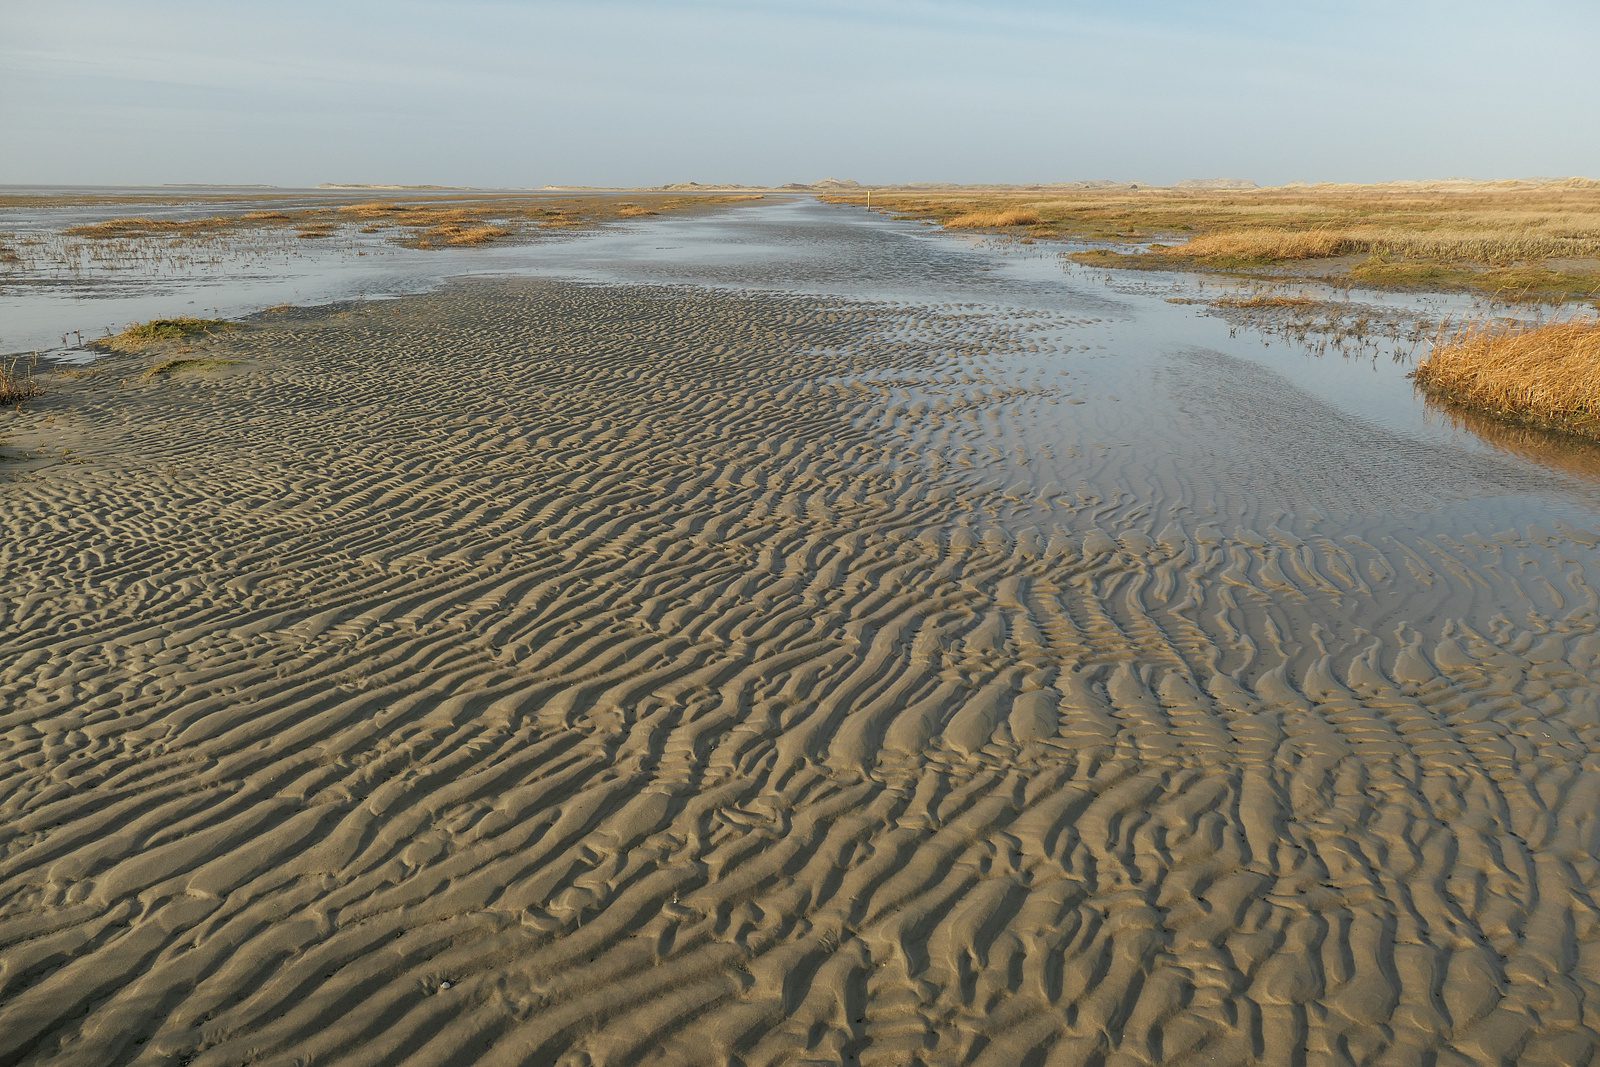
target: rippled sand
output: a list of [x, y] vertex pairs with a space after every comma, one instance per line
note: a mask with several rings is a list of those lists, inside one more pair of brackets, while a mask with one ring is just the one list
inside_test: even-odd
[[[1132, 312], [1109, 293], [981, 306], [663, 285], [478, 279], [425, 298], [270, 318], [209, 348], [238, 367], [147, 382], [116, 360], [14, 420], [0, 483], [0, 1063], [986, 1063], [1584, 1063], [1594, 1056], [1600, 985], [1600, 617], [1595, 496], [1583, 475], [1373, 421], [1242, 355], [1129, 335]], [[865, 277], [851, 249], [888, 241], [924, 284], [953, 275], [939, 241], [876, 222], [805, 235]]]

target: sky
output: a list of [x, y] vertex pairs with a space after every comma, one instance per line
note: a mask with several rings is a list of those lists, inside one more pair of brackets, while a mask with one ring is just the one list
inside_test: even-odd
[[1244, 177], [1265, 184], [1451, 177], [1600, 176], [1600, 3], [1595, 0], [1293, 0], [955, 3], [942, 0], [662, 0], [381, 0], [0, 0], [0, 184], [316, 183], [355, 182], [527, 188], [551, 184], [642, 186], [681, 181], [771, 184], [839, 176], [875, 184], [915, 181], [1028, 182], [1107, 178], [1163, 184], [1187, 178]]

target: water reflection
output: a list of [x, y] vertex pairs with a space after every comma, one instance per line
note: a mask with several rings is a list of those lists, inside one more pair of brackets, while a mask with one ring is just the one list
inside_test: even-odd
[[1600, 482], [1600, 443], [1575, 435], [1506, 421], [1455, 403], [1414, 386], [1431, 422], [1461, 432], [1465, 432], [1501, 451], [1550, 469]]

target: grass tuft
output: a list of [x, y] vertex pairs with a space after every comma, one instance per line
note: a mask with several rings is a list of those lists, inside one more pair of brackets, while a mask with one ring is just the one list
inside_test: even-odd
[[198, 338], [233, 328], [234, 324], [224, 320], [181, 317], [166, 319], [157, 319], [130, 327], [117, 334], [97, 341], [98, 346], [115, 352], [130, 353], [142, 352], [162, 344]]
[[19, 404], [38, 395], [40, 390], [35, 377], [36, 357], [32, 357], [25, 364], [21, 357], [14, 357], [7, 361], [0, 362], [0, 405], [10, 406]]
[[490, 224], [471, 224], [449, 223], [435, 228], [429, 232], [430, 236], [442, 240], [443, 244], [450, 246], [477, 246], [487, 244], [511, 232], [507, 227]]
[[1429, 391], [1460, 404], [1516, 421], [1600, 438], [1600, 320], [1589, 319], [1538, 326], [1478, 323], [1442, 337], [1416, 371], [1416, 381]]

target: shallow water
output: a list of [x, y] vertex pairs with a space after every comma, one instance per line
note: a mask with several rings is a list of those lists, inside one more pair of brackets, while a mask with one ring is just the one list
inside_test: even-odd
[[[397, 244], [390, 233], [363, 234], [359, 225], [342, 226], [329, 238], [301, 240], [292, 228], [270, 227], [232, 231], [213, 237], [100, 242], [63, 238], [66, 229], [116, 218], [136, 217], [169, 220], [238, 215], [263, 210], [294, 212], [397, 197], [408, 203], [430, 203], [427, 193], [378, 190], [288, 190], [57, 188], [0, 188], [0, 192], [16, 198], [0, 206], [0, 245], [41, 242], [22, 266], [0, 263], [0, 354], [37, 352], [59, 362], [90, 363], [97, 355], [83, 343], [151, 318], [185, 316], [239, 318], [271, 307], [388, 298], [423, 291], [484, 266], [483, 250], [454, 248], [416, 249]], [[514, 268], [529, 262], [543, 246], [563, 240], [563, 235], [539, 234], [524, 244], [497, 251], [494, 261]], [[520, 199], [543, 195], [518, 192]]]

